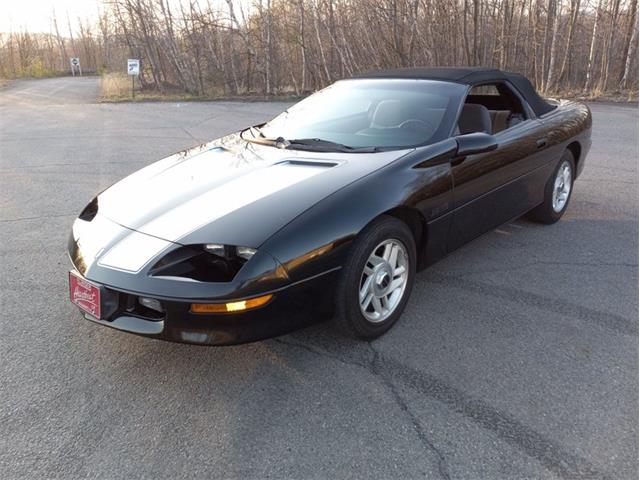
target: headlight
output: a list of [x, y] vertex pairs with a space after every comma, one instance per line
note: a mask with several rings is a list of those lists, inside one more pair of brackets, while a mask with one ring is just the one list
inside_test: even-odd
[[256, 249], [248, 247], [236, 247], [236, 254], [237, 256], [245, 259], [245, 260], [249, 260], [257, 251]]
[[246, 262], [258, 251], [254, 248], [211, 243], [207, 244], [191, 245], [181, 247], [168, 253], [151, 268], [150, 272], [151, 276], [172, 276], [188, 278], [200, 281], [213, 282], [228, 282], [232, 280]]
[[206, 251], [213, 254], [223, 258], [228, 258], [239, 257], [245, 260], [249, 260], [256, 252], [257, 250], [253, 248], [241, 246], [231, 246], [219, 244], [206, 244], [204, 247]]
[[204, 244], [204, 249], [210, 253], [222, 257], [226, 257], [226, 250], [225, 245], [219, 244], [206, 244], [205, 246]]

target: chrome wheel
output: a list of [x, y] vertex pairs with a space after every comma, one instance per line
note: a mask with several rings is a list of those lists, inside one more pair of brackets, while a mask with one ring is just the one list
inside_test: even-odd
[[554, 187], [552, 195], [552, 208], [557, 213], [561, 212], [565, 206], [568, 200], [572, 185], [572, 168], [570, 163], [565, 160], [558, 170], [554, 184]]
[[399, 240], [391, 239], [382, 242], [372, 251], [364, 267], [359, 284], [359, 303], [361, 312], [367, 320], [373, 323], [382, 322], [392, 314], [400, 303], [406, 288], [409, 270], [409, 257], [405, 246]]

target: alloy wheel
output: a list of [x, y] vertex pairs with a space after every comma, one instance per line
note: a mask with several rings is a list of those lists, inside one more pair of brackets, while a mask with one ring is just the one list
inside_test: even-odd
[[406, 288], [409, 269], [408, 265], [409, 259], [406, 247], [398, 239], [389, 239], [382, 242], [373, 249], [365, 264], [361, 277], [359, 287], [359, 303], [361, 312], [367, 320], [373, 323], [379, 323], [387, 319], [395, 310], [400, 303]]
[[569, 162], [565, 160], [561, 165], [557, 173], [552, 194], [552, 208], [557, 213], [561, 212], [565, 206], [568, 200], [572, 185], [572, 168]]

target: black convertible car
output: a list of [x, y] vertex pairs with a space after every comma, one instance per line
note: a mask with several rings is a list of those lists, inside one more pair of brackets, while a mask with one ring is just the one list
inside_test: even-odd
[[555, 223], [567, 209], [574, 181], [580, 174], [591, 143], [591, 113], [585, 105], [570, 101], [549, 102], [540, 97], [525, 77], [493, 69], [445, 68], [380, 71], [337, 82], [298, 103], [269, 122], [174, 155], [138, 171], [99, 194], [83, 210], [73, 225], [68, 248], [73, 267], [69, 275], [71, 299], [91, 321], [132, 333], [174, 341], [202, 344], [234, 344], [277, 335], [331, 315], [340, 331], [359, 338], [380, 336], [398, 320], [410, 295], [416, 272], [481, 234], [526, 213], [541, 223]]

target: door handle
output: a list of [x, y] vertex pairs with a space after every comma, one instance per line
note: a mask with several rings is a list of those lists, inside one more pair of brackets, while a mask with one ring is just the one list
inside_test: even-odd
[[536, 147], [539, 149], [545, 148], [547, 145], [547, 139], [545, 138], [541, 138], [536, 141]]

